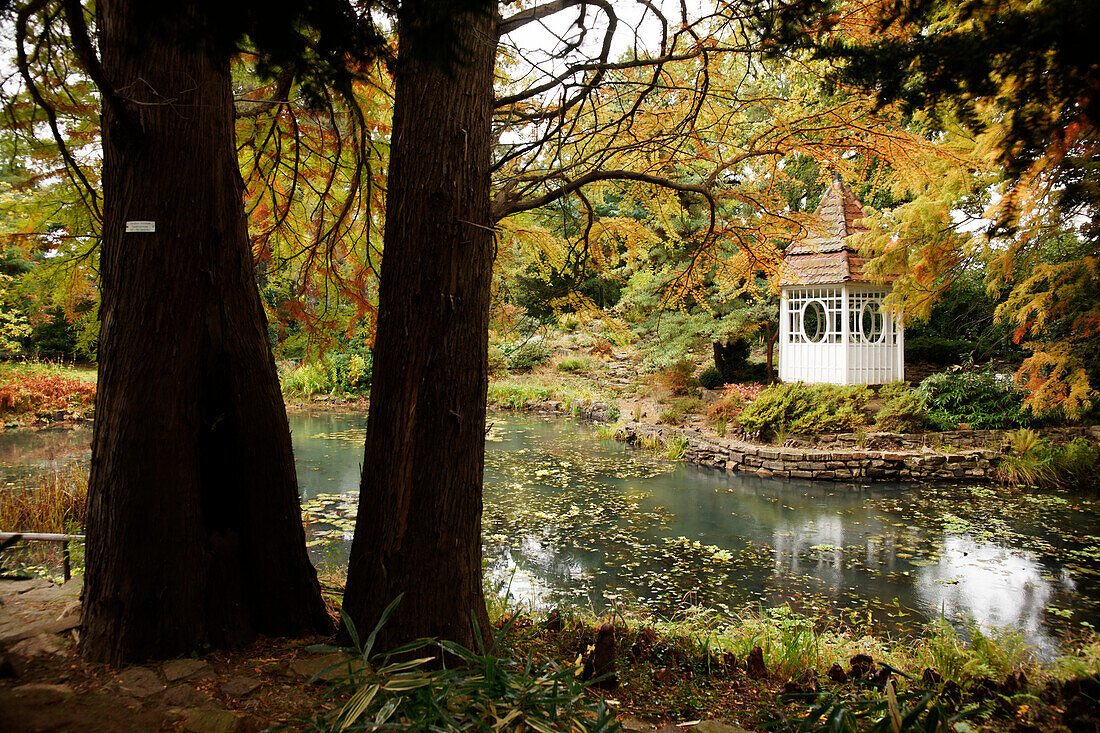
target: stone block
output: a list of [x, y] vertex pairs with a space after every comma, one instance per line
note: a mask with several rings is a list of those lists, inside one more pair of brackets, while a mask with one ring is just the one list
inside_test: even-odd
[[234, 676], [221, 685], [221, 691], [228, 696], [238, 698], [247, 696], [257, 689], [261, 685], [261, 681], [252, 677], [242, 676]]
[[209, 663], [204, 660], [196, 659], [176, 659], [165, 662], [162, 666], [162, 672], [166, 680], [170, 682], [193, 678], [204, 678], [213, 675], [213, 669]]
[[238, 714], [224, 710], [193, 709], [184, 711], [185, 717], [183, 725], [183, 730], [193, 733], [237, 733], [243, 730], [243, 722]]
[[118, 674], [117, 681], [122, 692], [131, 696], [139, 698], [144, 698], [164, 690], [166, 686], [154, 672], [148, 668], [135, 666], [127, 668]]

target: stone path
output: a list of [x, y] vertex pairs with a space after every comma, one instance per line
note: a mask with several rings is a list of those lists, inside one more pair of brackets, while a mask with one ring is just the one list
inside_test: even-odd
[[306, 684], [312, 676], [339, 661], [305, 651], [305, 642], [279, 642], [281, 646], [271, 652], [220, 656], [216, 662], [200, 659], [176, 659], [154, 664], [129, 666], [121, 669], [83, 664], [75, 654], [79, 631], [81, 579], [76, 578], [60, 587], [47, 580], [0, 581], [0, 729], [6, 733], [20, 731], [139, 731], [182, 730], [194, 733], [236, 733], [259, 730], [297, 715], [312, 715], [320, 711], [319, 687]]

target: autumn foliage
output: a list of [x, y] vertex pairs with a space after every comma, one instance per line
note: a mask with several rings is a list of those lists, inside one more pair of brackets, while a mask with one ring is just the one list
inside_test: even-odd
[[43, 374], [24, 376], [15, 375], [4, 377], [0, 385], [0, 414], [36, 413], [90, 406], [94, 403], [96, 389], [94, 384], [56, 374]]

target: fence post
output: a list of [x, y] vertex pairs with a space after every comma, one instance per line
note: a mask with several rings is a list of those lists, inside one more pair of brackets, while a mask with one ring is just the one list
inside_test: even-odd
[[69, 540], [62, 541], [63, 567], [64, 581], [69, 582], [71, 575], [71, 564], [70, 559]]

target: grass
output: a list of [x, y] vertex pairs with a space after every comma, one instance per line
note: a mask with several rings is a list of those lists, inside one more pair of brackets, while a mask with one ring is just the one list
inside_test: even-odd
[[571, 411], [575, 406], [600, 401], [607, 401], [611, 398], [605, 391], [587, 384], [575, 384], [560, 378], [539, 375], [520, 378], [506, 378], [492, 381], [489, 385], [488, 394], [489, 404], [508, 409], [521, 409], [540, 402], [555, 401], [561, 402], [567, 411]]
[[625, 429], [625, 423], [620, 419], [615, 422], [602, 424], [596, 427], [596, 432], [598, 437], [602, 439], [611, 439], [620, 440], [624, 438], [626, 434]]
[[695, 396], [683, 397], [674, 399], [670, 402], [672, 409], [681, 414], [697, 414], [702, 412], [705, 407], [703, 400]]
[[1060, 447], [1044, 439], [1034, 430], [1022, 428], [1007, 434], [1008, 453], [1004, 455], [996, 468], [997, 477], [1005, 484], [1046, 488], [1059, 486], [1064, 488], [1085, 489], [1095, 485], [1094, 477], [1100, 460], [1100, 451], [1095, 444], [1084, 438], [1078, 438]]
[[97, 382], [97, 366], [80, 366], [48, 361], [2, 361], [0, 365], [0, 382], [6, 382], [16, 379], [37, 376], [52, 376], [56, 375], [93, 385]]
[[683, 460], [685, 455], [688, 443], [687, 439], [683, 436], [679, 434], [674, 434], [669, 437], [666, 443], [666, 455], [668, 459], [676, 461]]
[[595, 368], [596, 363], [593, 359], [582, 357], [566, 357], [557, 363], [556, 368], [559, 372], [584, 376], [590, 374]]
[[314, 362], [291, 366], [285, 366], [278, 371], [283, 394], [307, 399], [318, 394], [331, 392], [334, 388], [329, 371], [326, 365], [320, 362]]
[[75, 465], [42, 477], [39, 484], [30, 486], [17, 486], [11, 485], [0, 487], [0, 530], [7, 531], [50, 533], [65, 533], [74, 529], [82, 531], [86, 518], [87, 488], [87, 474]]
[[[559, 610], [561, 631], [547, 630], [545, 621], [534, 615], [515, 622], [514, 615], [504, 614], [515, 627], [504, 643], [512, 657], [539, 657], [564, 665], [581, 658], [591, 646], [595, 627], [607, 623], [615, 624], [619, 686], [615, 694], [623, 713], [659, 720], [733, 718], [752, 729], [826, 730], [818, 727], [797, 727], [809, 715], [809, 708], [827, 703], [831, 713], [849, 716], [854, 726], [843, 730], [890, 730], [887, 692], [894, 692], [901, 710], [918, 711], [923, 720], [936, 708], [981, 719], [975, 728], [957, 730], [1010, 730], [1017, 720], [1033, 721], [1039, 729], [1060, 715], [1054, 704], [1036, 697], [1046, 682], [1100, 672], [1100, 640], [1093, 634], [1074, 643], [1071, 654], [1041, 666], [1017, 632], [988, 632], [971, 624], [966, 630], [967, 641], [946, 621], [933, 622], [918, 639], [886, 639], [863, 627], [854, 613], [847, 625], [835, 619], [802, 616], [783, 606], [737, 616], [697, 607], [685, 609], [673, 619], [657, 619], [639, 608], [620, 607], [603, 616]], [[865, 681], [837, 685], [822, 675], [834, 664], [847, 671], [855, 654], [871, 655], [875, 665], [893, 667], [892, 689]], [[745, 657], [756, 646], [761, 648], [769, 678], [758, 681], [746, 678]], [[1030, 692], [995, 691], [1008, 675], [1024, 672]], [[822, 693], [798, 695], [801, 683], [793, 682], [794, 694], [788, 695], [783, 681], [807, 680], [815, 677]], [[952, 683], [961, 701], [957, 708], [940, 694]], [[926, 668], [938, 671], [939, 679], [921, 681]]]
[[[83, 532], [86, 520], [87, 490], [87, 476], [79, 466], [70, 466], [41, 477], [37, 485], [27, 486], [6, 485], [0, 488], [0, 531], [30, 533], [78, 534]], [[52, 577], [59, 573], [60, 546], [51, 542], [20, 542], [0, 559], [0, 569], [33, 576]], [[70, 544], [71, 558], [76, 573], [81, 575], [84, 561], [82, 541]]]

